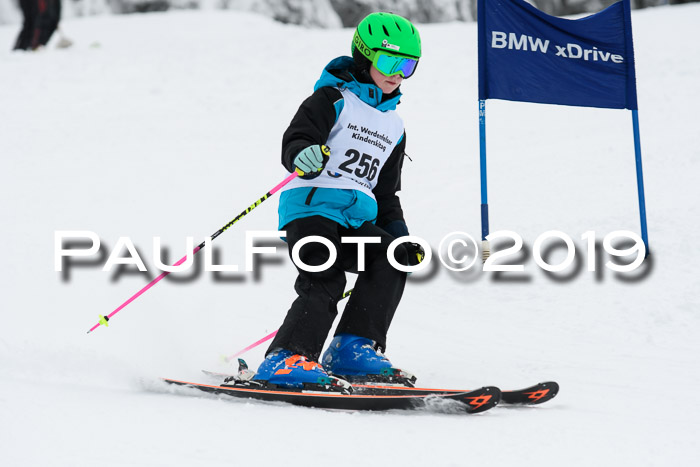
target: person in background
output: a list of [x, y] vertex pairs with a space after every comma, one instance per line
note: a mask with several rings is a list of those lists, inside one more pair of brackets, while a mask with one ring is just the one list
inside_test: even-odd
[[60, 21], [61, 11], [61, 0], [19, 0], [21, 9], [24, 17], [23, 25], [13, 49], [16, 50], [35, 50], [47, 45], [52, 36], [57, 29]]

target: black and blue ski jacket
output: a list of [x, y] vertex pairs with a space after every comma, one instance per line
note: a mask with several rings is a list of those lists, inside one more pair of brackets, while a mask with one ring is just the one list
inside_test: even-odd
[[[281, 193], [279, 211], [279, 228], [283, 229], [285, 225], [297, 218], [320, 215], [335, 221], [346, 227], [355, 228], [367, 221], [374, 223], [396, 237], [408, 235], [400, 200], [397, 194], [401, 187], [401, 173], [405, 152], [406, 136], [405, 131], [381, 170], [376, 186], [372, 191], [377, 201], [357, 190], [299, 187]], [[282, 147], [282, 164], [291, 173], [294, 169], [293, 159], [304, 149], [315, 144], [324, 145], [343, 108], [343, 97], [338, 88], [343, 88], [352, 92], [365, 103], [381, 111], [394, 110], [402, 96], [398, 89], [390, 95], [383, 95], [381, 89], [374, 84], [368, 74], [357, 70], [352, 57], [339, 57], [330, 62], [315, 85], [313, 94], [302, 103], [283, 136]], [[353, 205], [352, 209], [338, 208], [349, 203]]]

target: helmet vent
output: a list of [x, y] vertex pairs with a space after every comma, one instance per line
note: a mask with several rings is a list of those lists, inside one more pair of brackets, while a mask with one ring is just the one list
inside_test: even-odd
[[374, 34], [372, 33], [372, 29], [371, 24], [368, 24], [368, 30], [370, 35]]
[[390, 35], [387, 29], [383, 24], [382, 26], [383, 30], [386, 35], [388, 36]]
[[401, 31], [400, 27], [398, 23], [398, 22], [395, 21], [395, 24], [398, 30]]

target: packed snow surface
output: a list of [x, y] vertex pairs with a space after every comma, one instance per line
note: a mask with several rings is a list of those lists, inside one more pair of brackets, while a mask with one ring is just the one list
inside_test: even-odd
[[[193, 269], [159, 283], [90, 335], [87, 330], [155, 277], [153, 236], [160, 236], [169, 264], [184, 255], [188, 235], [198, 244], [277, 184], [286, 174], [279, 161], [281, 135], [328, 60], [349, 52], [352, 30], [307, 30], [248, 14], [229, 12], [182, 12], [66, 20], [61, 28], [76, 43], [71, 49], [18, 53], [8, 51], [18, 32], [16, 25], [0, 26], [0, 179], [3, 255], [0, 276], [0, 462], [3, 466], [242, 465], [501, 465], [505, 466], [698, 465], [697, 429], [700, 409], [691, 392], [700, 386], [699, 250], [696, 240], [700, 225], [700, 134], [696, 125], [700, 98], [700, 5], [654, 8], [633, 13], [644, 171], [652, 259], [634, 273], [616, 274], [604, 265], [610, 258], [600, 244], [610, 231], [640, 231], [630, 112], [492, 101], [486, 103], [491, 231], [512, 230], [523, 238], [526, 249], [508, 259], [526, 265], [522, 273], [451, 272], [435, 258], [429, 271], [412, 275], [390, 333], [387, 354], [395, 364], [417, 374], [421, 385], [470, 388], [491, 384], [507, 389], [552, 379], [562, 384], [558, 398], [538, 408], [498, 408], [477, 417], [434, 412], [347, 413], [217, 398], [163, 385], [158, 377], [205, 380], [199, 369], [236, 370], [220, 360], [279, 327], [293, 296], [294, 270], [283, 243], [273, 240], [277, 255], [265, 255], [254, 273], [245, 271], [245, 232], [277, 229], [276, 198], [265, 202], [215, 241], [217, 264], [238, 264], [242, 272], [211, 273]], [[410, 231], [437, 248], [444, 235], [460, 230], [480, 239], [476, 24], [421, 25], [425, 55], [415, 76], [404, 83], [400, 112], [406, 123], [408, 144], [401, 197]], [[552, 229], [567, 233], [577, 245], [575, 265], [550, 277], [532, 259], [536, 237]], [[93, 231], [101, 240], [100, 253], [54, 270], [55, 231]], [[101, 270], [121, 237], [130, 237], [150, 271], [145, 275], [133, 268]], [[580, 236], [594, 230], [600, 255], [595, 272], [588, 271], [586, 243]], [[253, 369], [263, 357], [264, 344], [245, 355]], [[566, 251], [558, 246], [548, 258], [553, 265], [563, 260]]]

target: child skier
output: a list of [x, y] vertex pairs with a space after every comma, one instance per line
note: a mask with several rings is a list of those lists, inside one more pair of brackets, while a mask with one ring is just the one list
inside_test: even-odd
[[[328, 382], [329, 374], [346, 379], [379, 379], [383, 376], [401, 374], [383, 354], [388, 330], [403, 293], [407, 274], [392, 267], [387, 258], [387, 248], [394, 239], [409, 234], [398, 196], [406, 139], [403, 122], [394, 110], [401, 97], [400, 84], [414, 73], [421, 54], [419, 31], [406, 19], [390, 13], [373, 13], [362, 20], [356, 29], [351, 47], [352, 57], [338, 57], [326, 66], [310, 97], [303, 102], [283, 136], [282, 163], [289, 172], [299, 169], [303, 174], [287, 185], [281, 195], [279, 207], [279, 229], [285, 231], [290, 253], [297, 242], [308, 236], [322, 236], [333, 244], [338, 255], [331, 267], [321, 272], [308, 272], [301, 268], [294, 287], [298, 294], [256, 374], [255, 379], [289, 387], [303, 387], [304, 383]], [[337, 313], [337, 306], [346, 285], [345, 271], [358, 272], [358, 277], [331, 344], [318, 364], [322, 349]], [[300, 247], [299, 256], [304, 264], [314, 266], [325, 264], [330, 258], [329, 248], [316, 241]], [[418, 244], [404, 243], [395, 250], [395, 260], [406, 265], [416, 265], [423, 259], [424, 251]], [[375, 243], [364, 243], [364, 269], [358, 261], [360, 246], [352, 243], [352, 237], [373, 237]]]

